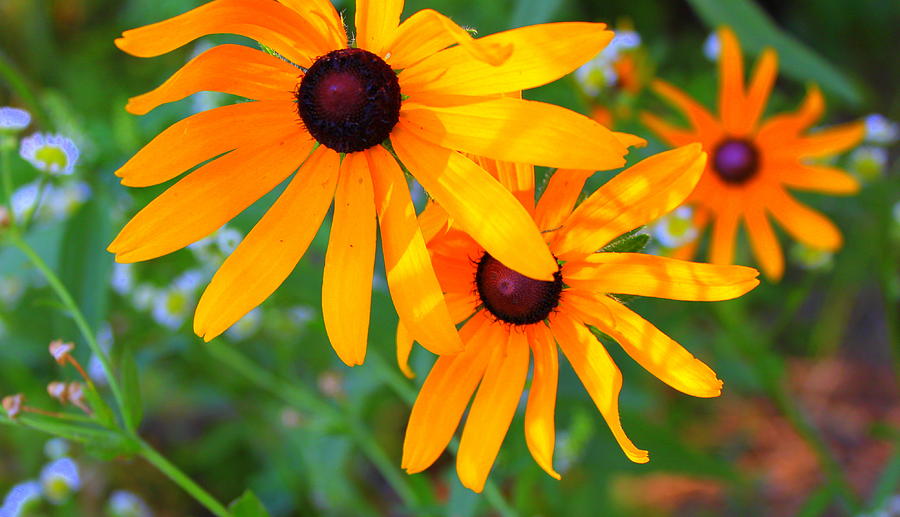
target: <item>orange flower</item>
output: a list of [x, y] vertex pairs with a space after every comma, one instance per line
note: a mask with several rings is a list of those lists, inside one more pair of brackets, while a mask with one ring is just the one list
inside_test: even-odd
[[[531, 279], [513, 271], [453, 223], [448, 227], [435, 204], [423, 213], [422, 224], [430, 238], [428, 247], [454, 322], [464, 322], [460, 333], [466, 348], [459, 354], [438, 357], [412, 409], [404, 445], [402, 465], [410, 474], [427, 469], [448, 445], [476, 389], [459, 447], [456, 469], [464, 486], [481, 491], [518, 405], [533, 355], [534, 372], [525, 413], [526, 442], [536, 462], [552, 477], [560, 478], [552, 465], [555, 435], [554, 418], [558, 370], [557, 343], [568, 359], [629, 459], [640, 464], [648, 461], [648, 452], [637, 448], [625, 434], [618, 415], [618, 397], [622, 382], [621, 373], [587, 325], [593, 326], [618, 341], [628, 354], [661, 380], [684, 393], [700, 397], [719, 396], [722, 384], [713, 371], [666, 335], [617, 300], [614, 294], [708, 301], [736, 298], [758, 285], [757, 271], [748, 267], [702, 264], [635, 253], [597, 252], [619, 236], [649, 222], [679, 205], [696, 185], [707, 158], [697, 143], [651, 157], [617, 175], [573, 210], [589, 171], [557, 171], [535, 207], [532, 168], [523, 165], [496, 164], [496, 176], [514, 193], [544, 233], [549, 249], [561, 264], [551, 281]], [[401, 320], [397, 336], [398, 358], [404, 370], [413, 343]]]
[[178, 122], [151, 141], [116, 173], [125, 185], [139, 187], [161, 184], [202, 163], [137, 214], [109, 247], [120, 263], [148, 260], [177, 250], [213, 232], [292, 175], [286, 189], [216, 274], [200, 300], [194, 323], [195, 332], [209, 341], [263, 301], [283, 282], [310, 244], [334, 198], [335, 209], [323, 278], [323, 315], [329, 337], [340, 358], [350, 366], [364, 362], [376, 241], [376, 216], [380, 225], [388, 283], [398, 313], [427, 348], [440, 354], [462, 348], [430, 264], [400, 162], [454, 218], [486, 248], [526, 275], [550, 280], [557, 267], [526, 211], [485, 171], [458, 151], [556, 167], [608, 168], [622, 165], [626, 147], [609, 131], [588, 118], [556, 106], [506, 96], [559, 79], [598, 52], [613, 36], [601, 23], [558, 23], [527, 27], [476, 39], [440, 13], [423, 9], [400, 23], [403, 0], [357, 1], [355, 46], [350, 46], [342, 20], [328, 0], [215, 0], [174, 18], [127, 32], [115, 42], [122, 50], [142, 58], [162, 55], [206, 34], [233, 33], [257, 40], [284, 59], [242, 45], [218, 45], [191, 61], [157, 89], [132, 99], [126, 109], [139, 115], [202, 90], [220, 91], [256, 100], [207, 111]]
[[[824, 107], [822, 95], [816, 87], [811, 87], [803, 106], [795, 113], [774, 116], [763, 122], [759, 122], [777, 74], [777, 53], [767, 48], [761, 55], [750, 83], [745, 90], [741, 48], [731, 29], [724, 28], [719, 31], [721, 46], [719, 61], [719, 120], [677, 88], [660, 80], [652, 84], [657, 93], [684, 112], [692, 127], [689, 131], [677, 128], [646, 112], [641, 116], [645, 124], [673, 146], [699, 141], [710, 153], [709, 164], [696, 189], [685, 203], [696, 205], [695, 223], [700, 231], [711, 221], [713, 225], [710, 258], [713, 263], [729, 264], [734, 262], [734, 243], [740, 221], [746, 224], [753, 252], [766, 275], [773, 280], [781, 279], [784, 268], [783, 253], [769, 221], [769, 215], [780, 223], [789, 234], [810, 247], [831, 251], [838, 249], [842, 243], [840, 231], [825, 217], [794, 199], [788, 192], [787, 188], [837, 194], [854, 194], [860, 189], [857, 180], [838, 168], [809, 162], [848, 149], [860, 141], [864, 134], [863, 122], [850, 123], [809, 134], [803, 133], [821, 117]], [[676, 256], [689, 259], [696, 253], [697, 241], [679, 250]]]

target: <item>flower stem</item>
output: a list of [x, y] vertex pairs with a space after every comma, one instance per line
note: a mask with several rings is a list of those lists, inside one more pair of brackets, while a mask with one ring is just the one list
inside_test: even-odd
[[140, 455], [155, 467], [167, 476], [171, 480], [178, 485], [213, 514], [219, 517], [231, 517], [231, 513], [222, 504], [174, 465], [166, 458], [160, 454], [148, 444], [140, 439]]
[[21, 232], [26, 234], [31, 225], [35, 216], [39, 210], [41, 204], [43, 200], [44, 194], [48, 180], [47, 179], [47, 174], [42, 174], [39, 184], [34, 204], [30, 208], [28, 212], [24, 214], [24, 218], [21, 224]]
[[8, 213], [9, 223], [11, 228], [15, 228], [15, 215], [12, 204], [13, 191], [12, 182], [12, 174], [9, 153], [14, 145], [12, 138], [7, 136], [0, 136], [0, 175], [2, 175], [2, 181], [4, 192], [4, 200]]

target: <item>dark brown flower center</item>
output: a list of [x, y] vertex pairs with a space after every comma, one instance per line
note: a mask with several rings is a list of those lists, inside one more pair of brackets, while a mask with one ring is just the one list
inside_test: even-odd
[[502, 321], [515, 325], [533, 324], [545, 320], [558, 305], [563, 286], [561, 271], [555, 272], [553, 281], [542, 281], [529, 278], [508, 268], [485, 252], [478, 264], [475, 281], [478, 294], [483, 305], [493, 316]]
[[397, 76], [386, 62], [374, 54], [357, 48], [335, 50], [317, 59], [302, 78], [296, 93], [298, 112], [306, 128], [317, 141], [335, 151], [343, 153], [358, 152], [375, 146], [387, 139], [399, 119], [401, 95]]
[[713, 168], [724, 182], [735, 184], [741, 184], [747, 181], [757, 173], [759, 168], [759, 152], [753, 144], [747, 140], [730, 138], [723, 141], [716, 147], [713, 157]]

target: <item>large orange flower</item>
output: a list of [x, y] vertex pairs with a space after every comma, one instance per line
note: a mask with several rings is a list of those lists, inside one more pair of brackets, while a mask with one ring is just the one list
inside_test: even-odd
[[208, 33], [233, 33], [257, 40], [284, 59], [242, 45], [218, 45], [192, 60], [157, 89], [132, 99], [126, 108], [137, 115], [203, 90], [220, 91], [256, 100], [207, 111], [178, 122], [155, 138], [116, 173], [125, 185], [139, 187], [163, 183], [202, 163], [137, 214], [109, 247], [119, 262], [142, 261], [170, 253], [206, 236], [294, 174], [283, 193], [217, 273], [200, 300], [193, 327], [198, 335], [209, 341], [265, 299], [285, 280], [310, 243], [334, 198], [334, 218], [324, 267], [323, 314], [328, 336], [341, 359], [351, 365], [364, 362], [376, 241], [376, 215], [380, 224], [388, 284], [398, 312], [422, 344], [437, 353], [455, 352], [462, 348], [430, 264], [400, 162], [465, 230], [486, 248], [525, 275], [550, 280], [557, 267], [527, 213], [495, 179], [459, 151], [507, 160], [561, 167], [608, 168], [622, 165], [627, 144], [640, 139], [615, 134], [579, 114], [548, 104], [523, 100], [509, 93], [542, 85], [565, 75], [598, 52], [613, 36], [601, 23], [559, 23], [528, 27], [475, 39], [449, 19], [432, 10], [419, 11], [400, 24], [403, 0], [358, 0], [355, 43], [350, 45], [340, 16], [327, 0], [215, 0], [174, 18], [127, 32], [115, 42], [122, 50], [142, 58], [162, 55]]
[[[824, 105], [821, 93], [816, 87], [811, 87], [803, 105], [796, 113], [776, 115], [761, 123], [760, 119], [777, 74], [777, 54], [770, 48], [762, 53], [748, 87], [744, 88], [744, 70], [739, 43], [730, 29], [721, 29], [718, 34], [721, 47], [719, 62], [719, 115], [718, 119], [680, 90], [662, 81], [656, 81], [653, 86], [656, 92], [683, 112], [692, 126], [691, 130], [677, 128], [648, 113], [642, 115], [645, 124], [673, 146], [700, 141], [710, 154], [709, 164], [696, 189], [685, 203], [696, 206], [695, 223], [700, 230], [713, 221], [710, 255], [712, 263], [733, 264], [736, 234], [741, 220], [746, 225], [754, 255], [768, 277], [774, 280], [780, 279], [784, 269], [783, 253], [769, 220], [770, 215], [794, 238], [813, 248], [834, 251], [842, 245], [841, 233], [831, 221], [798, 201], [788, 193], [788, 188], [835, 194], [854, 194], [859, 188], [857, 181], [841, 169], [809, 161], [844, 151], [859, 142], [864, 135], [864, 123], [851, 123], [808, 134], [806, 130], [822, 116]], [[689, 258], [696, 253], [697, 241], [678, 251], [678, 257]]]
[[[622, 382], [621, 373], [587, 325], [593, 326], [618, 341], [625, 351], [654, 375], [676, 389], [699, 398], [719, 396], [722, 384], [713, 371], [666, 335], [616, 299], [615, 295], [637, 295], [683, 300], [722, 300], [737, 297], [758, 285], [758, 271], [745, 267], [702, 264], [635, 253], [597, 252], [614, 239], [657, 218], [680, 204], [692, 190], [701, 175], [706, 158], [697, 143], [646, 159], [613, 178], [573, 210], [589, 171], [557, 171], [535, 207], [532, 168], [500, 163], [495, 172], [533, 216], [560, 265], [551, 281], [530, 279], [512, 270], [453, 223], [448, 227], [434, 205], [422, 215], [435, 268], [454, 321], [464, 323], [460, 333], [466, 348], [460, 354], [440, 356], [431, 370], [412, 409], [404, 443], [402, 465], [411, 474], [428, 468], [448, 445], [477, 387], [462, 434], [457, 457], [457, 471], [464, 486], [481, 491], [519, 403], [529, 368], [529, 357], [533, 356], [534, 371], [525, 414], [526, 442], [536, 462], [552, 477], [560, 477], [551, 464], [554, 448], [554, 417], [558, 370], [557, 343], [572, 365], [628, 458], [639, 463], [648, 462], [648, 453], [636, 447], [625, 434], [618, 415], [618, 397]], [[397, 335], [398, 359], [404, 369], [413, 343], [401, 320]]]

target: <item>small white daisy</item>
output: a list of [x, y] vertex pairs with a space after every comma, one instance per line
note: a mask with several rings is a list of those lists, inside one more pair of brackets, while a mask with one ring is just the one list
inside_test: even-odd
[[31, 115], [26, 111], [21, 109], [10, 107], [0, 107], [0, 133], [7, 132], [17, 132], [26, 128], [31, 123]]
[[158, 289], [149, 284], [140, 284], [135, 287], [132, 293], [132, 303], [137, 310], [142, 311], [149, 310], [153, 305], [154, 301], [157, 297]]
[[680, 247], [691, 242], [697, 238], [697, 231], [693, 224], [693, 209], [688, 206], [682, 206], [660, 218], [650, 226], [650, 234], [664, 247], [672, 249]]
[[62, 457], [46, 465], [42, 470], [40, 477], [44, 495], [48, 501], [54, 504], [61, 504], [67, 500], [72, 494], [80, 489], [81, 483], [77, 464], [70, 458], [66, 457]]
[[856, 177], [864, 182], [870, 182], [878, 179], [883, 176], [888, 160], [888, 154], [887, 150], [881, 147], [869, 146], [862, 146], [853, 151], [849, 158], [849, 167]]
[[74, 168], [79, 156], [79, 149], [71, 139], [58, 134], [35, 133], [21, 140], [20, 147], [20, 155], [40, 171], [55, 175], [70, 175], [74, 172]]
[[153, 300], [152, 315], [156, 322], [172, 330], [176, 330], [181, 327], [187, 318], [194, 303], [194, 290], [186, 290], [173, 285], [168, 288], [157, 292], [155, 299]]
[[0, 506], [0, 516], [5, 517], [19, 517], [24, 515], [31, 509], [38, 504], [42, 497], [42, 490], [41, 483], [37, 481], [31, 480], [13, 486], [5, 498], [2, 506]]
[[900, 126], [884, 116], [880, 114], [871, 114], [865, 117], [866, 136], [865, 138], [867, 142], [885, 145], [892, 144], [896, 142], [900, 133]]
[[216, 235], [216, 243], [221, 254], [228, 257], [237, 247], [243, 239], [243, 235], [238, 230], [228, 227], [223, 227]]
[[107, 513], [111, 517], [152, 517], [152, 513], [149, 507], [145, 501], [137, 495], [131, 492], [123, 490], [117, 490], [111, 494], [106, 506]]

